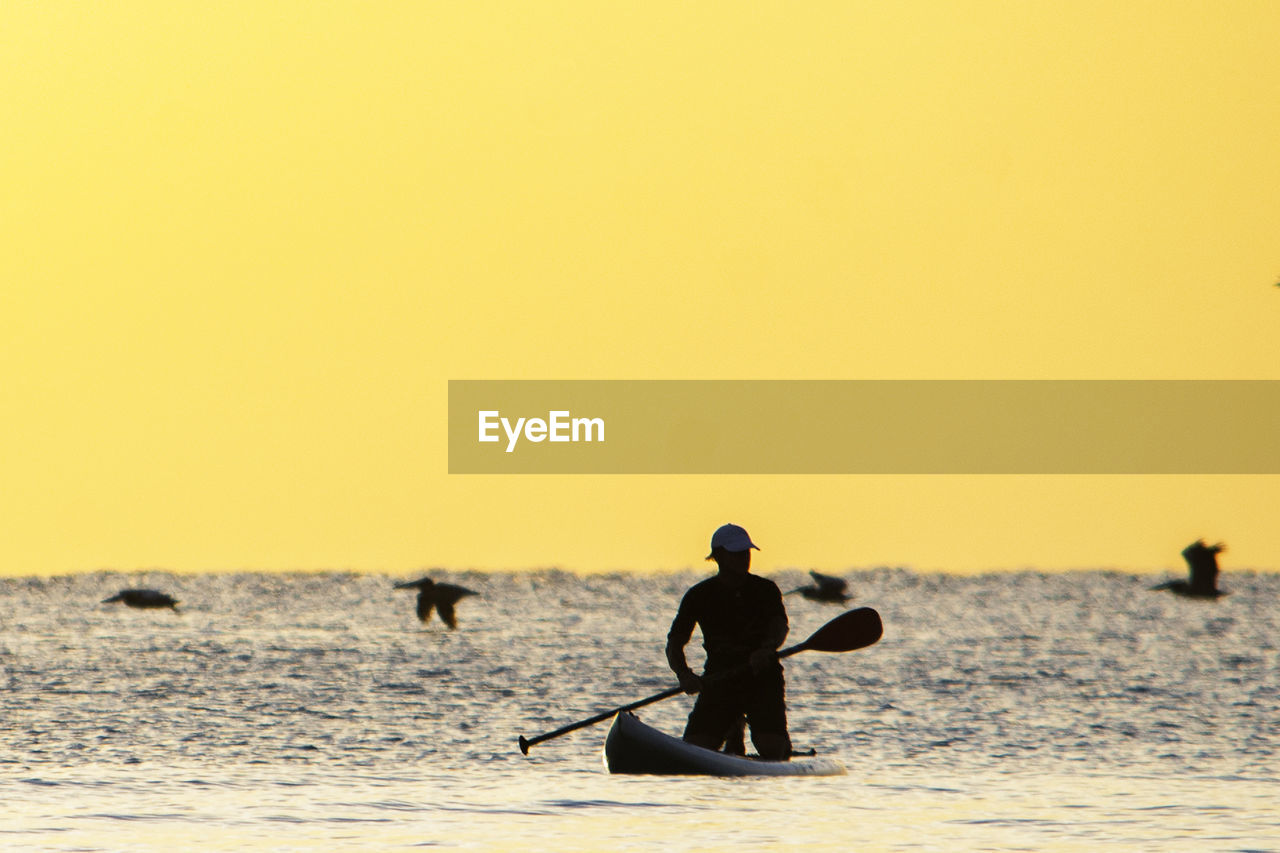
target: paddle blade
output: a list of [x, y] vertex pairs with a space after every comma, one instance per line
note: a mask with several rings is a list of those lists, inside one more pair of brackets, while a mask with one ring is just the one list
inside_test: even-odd
[[872, 608], [864, 607], [848, 611], [833, 619], [818, 630], [796, 649], [829, 652], [844, 652], [862, 648], [875, 644], [883, 635], [883, 626], [879, 614]]

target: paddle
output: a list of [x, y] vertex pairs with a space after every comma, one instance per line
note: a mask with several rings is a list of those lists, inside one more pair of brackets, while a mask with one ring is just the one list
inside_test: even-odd
[[[879, 615], [874, 609], [863, 607], [843, 613], [821, 627], [802, 643], [782, 650], [777, 653], [779, 659], [804, 651], [841, 652], [851, 651], [872, 645], [881, 638], [883, 631], [882, 622]], [[521, 735], [518, 740], [522, 753], [527, 755], [531, 746], [611, 718], [617, 714], [635, 709], [682, 693], [683, 689], [677, 686], [641, 700], [602, 712], [591, 717], [568, 725], [556, 730], [527, 739]], [[739, 669], [724, 674], [728, 676], [743, 670]]]

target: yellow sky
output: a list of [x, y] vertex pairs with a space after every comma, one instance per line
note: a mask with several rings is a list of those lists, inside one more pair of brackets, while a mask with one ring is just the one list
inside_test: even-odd
[[736, 520], [764, 546], [757, 568], [900, 565], [960, 571], [986, 567], [1176, 567], [1181, 546], [1201, 535], [1230, 543], [1224, 566], [1280, 567], [1280, 477], [451, 477], [445, 472], [448, 378], [1280, 378], [1280, 111], [1280, 5], [1271, 2], [499, 3], [54, 3], [0, 5], [0, 128], [0, 574], [148, 567], [180, 569], [663, 568], [697, 565], [714, 526]]

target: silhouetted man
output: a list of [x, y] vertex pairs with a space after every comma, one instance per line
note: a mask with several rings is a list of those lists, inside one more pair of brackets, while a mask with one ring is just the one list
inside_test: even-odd
[[[709, 559], [718, 563], [718, 574], [693, 586], [685, 593], [667, 637], [666, 656], [685, 693], [698, 694], [682, 739], [692, 744], [718, 750], [744, 715], [750, 727], [752, 741], [762, 759], [785, 760], [791, 756], [791, 744], [787, 728], [783, 671], [776, 653], [788, 633], [788, 623], [781, 592], [774, 582], [749, 573], [751, 549], [758, 550], [743, 527], [727, 524], [714, 531]], [[701, 678], [687, 665], [684, 650], [696, 623], [701, 630], [707, 658]]]

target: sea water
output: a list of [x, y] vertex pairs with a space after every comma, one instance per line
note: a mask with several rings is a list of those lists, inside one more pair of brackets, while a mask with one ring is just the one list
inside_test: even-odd
[[[519, 752], [516, 737], [536, 735], [672, 686], [663, 653], [664, 637], [682, 592], [706, 573], [577, 575], [555, 571], [433, 574], [481, 593], [458, 603], [458, 630], [414, 618], [414, 593], [390, 588], [405, 577], [356, 573], [95, 574], [0, 580], [0, 850], [729, 850], [1280, 851], [1280, 573], [1235, 571], [1222, 577], [1230, 596], [1205, 602], [1147, 589], [1162, 577], [1106, 571], [993, 573], [967, 577], [879, 568], [845, 573], [858, 606], [875, 607], [884, 618], [885, 637], [875, 646], [842, 654], [807, 652], [786, 660], [791, 730], [795, 743], [846, 763], [845, 777], [730, 779], [608, 776], [601, 763], [605, 723]], [[125, 586], [154, 586], [182, 599], [182, 611], [140, 611], [99, 602]], [[801, 641], [842, 609], [789, 595], [790, 645]], [[678, 734], [692, 700], [682, 695], [641, 709], [645, 722]], [[764, 573], [789, 590], [808, 579], [796, 570]]]

